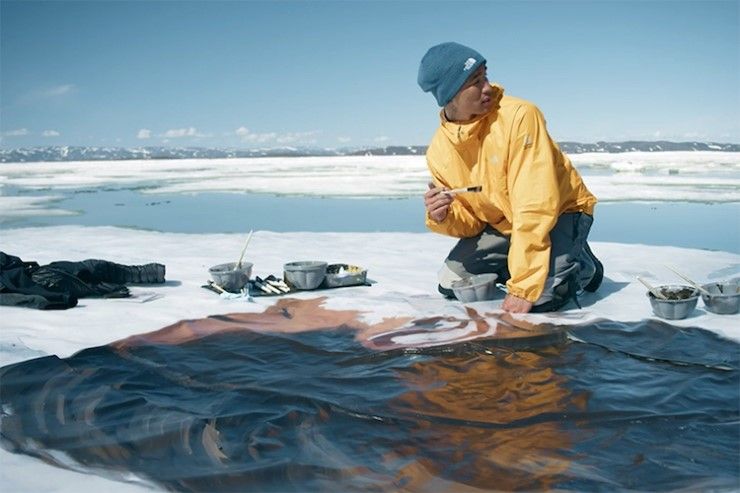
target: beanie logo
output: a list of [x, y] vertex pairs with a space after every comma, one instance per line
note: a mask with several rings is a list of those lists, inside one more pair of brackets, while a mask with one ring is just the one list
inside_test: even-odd
[[471, 57], [466, 60], [464, 64], [464, 71], [467, 71], [471, 69], [472, 67], [476, 62], [476, 60], [475, 59]]

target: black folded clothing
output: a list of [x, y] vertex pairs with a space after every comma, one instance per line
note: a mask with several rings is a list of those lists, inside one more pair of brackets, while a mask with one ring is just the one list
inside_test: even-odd
[[19, 258], [0, 252], [0, 305], [32, 307], [42, 309], [62, 309], [76, 306], [78, 298], [91, 297], [126, 297], [131, 295], [125, 285], [129, 283], [146, 284], [164, 283], [165, 279], [165, 266], [157, 263], [130, 266], [99, 259], [90, 259], [79, 262], [59, 261], [41, 266], [36, 262], [25, 262]]

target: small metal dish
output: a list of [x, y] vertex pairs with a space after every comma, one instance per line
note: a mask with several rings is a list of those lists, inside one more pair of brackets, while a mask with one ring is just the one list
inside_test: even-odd
[[326, 277], [324, 285], [331, 288], [366, 284], [367, 276], [367, 270], [359, 266], [339, 263], [337, 264], [329, 264], [326, 271]]
[[740, 306], [740, 287], [737, 282], [729, 282], [711, 283], [703, 285], [702, 288], [709, 292], [711, 296], [703, 294], [701, 296], [706, 309], [711, 312], [717, 314], [734, 314], [738, 313]]
[[663, 285], [656, 288], [659, 293], [669, 298], [668, 300], [663, 300], [656, 297], [649, 291], [646, 293], [650, 301], [654, 315], [669, 320], [678, 320], [686, 318], [695, 308], [699, 297], [699, 292], [695, 288], [685, 285]]
[[475, 275], [455, 281], [451, 285], [453, 292], [458, 300], [462, 302], [473, 302], [489, 300], [493, 299], [497, 293], [495, 285], [498, 275], [493, 273]]

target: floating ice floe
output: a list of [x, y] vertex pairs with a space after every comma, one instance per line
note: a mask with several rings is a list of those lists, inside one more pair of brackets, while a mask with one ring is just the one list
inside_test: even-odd
[[[429, 178], [424, 156], [334, 156], [320, 157], [153, 160], [64, 162], [42, 163], [6, 163], [0, 166], [0, 183], [27, 190], [53, 189], [57, 191], [108, 187], [136, 189], [144, 193], [196, 193], [219, 192], [366, 198], [420, 196], [426, 189]], [[570, 156], [575, 166], [583, 172], [585, 182], [602, 202], [631, 200], [731, 202], [740, 200], [740, 153], [722, 152], [679, 152], [645, 153], [636, 152], [612, 154], [589, 153]], [[5, 206], [11, 194], [6, 191], [0, 196], [0, 205]]]

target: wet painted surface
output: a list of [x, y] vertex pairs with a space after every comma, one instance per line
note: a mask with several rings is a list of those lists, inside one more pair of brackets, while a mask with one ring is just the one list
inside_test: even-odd
[[463, 491], [477, 489], [527, 490], [552, 488], [577, 491], [616, 490], [734, 489], [739, 487], [740, 345], [700, 329], [675, 327], [651, 320], [628, 325], [606, 322], [567, 327], [522, 324], [468, 309], [467, 316], [385, 320], [376, 326], [361, 321], [358, 312], [324, 309], [318, 300], [282, 300], [262, 313], [232, 314], [180, 322], [161, 330], [81, 352], [69, 358], [44, 357], [0, 368], [3, 446], [65, 466], [111, 476], [130, 471], [167, 489], [198, 491]]

